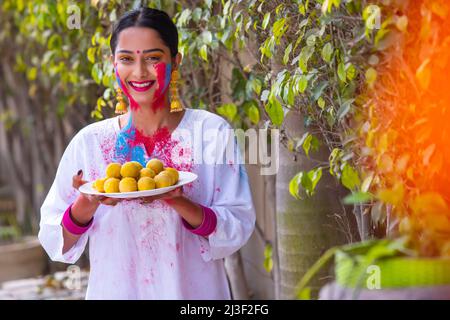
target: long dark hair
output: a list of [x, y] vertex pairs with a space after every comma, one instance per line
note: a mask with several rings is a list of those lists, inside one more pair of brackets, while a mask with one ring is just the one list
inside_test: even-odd
[[125, 29], [131, 27], [145, 27], [153, 29], [157, 31], [163, 41], [170, 50], [171, 56], [175, 57], [178, 52], [178, 32], [174, 23], [166, 12], [160, 10], [144, 7], [129, 11], [122, 15], [118, 21], [114, 24], [110, 41], [110, 48], [114, 56], [120, 32]]

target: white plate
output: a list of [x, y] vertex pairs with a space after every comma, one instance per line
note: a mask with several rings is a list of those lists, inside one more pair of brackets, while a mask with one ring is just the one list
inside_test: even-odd
[[152, 196], [162, 194], [173, 190], [179, 187], [192, 182], [197, 179], [197, 175], [191, 172], [179, 171], [179, 181], [175, 185], [168, 187], [155, 189], [151, 190], [130, 192], [124, 193], [101, 193], [96, 190], [93, 186], [94, 181], [89, 182], [79, 187], [79, 191], [85, 194], [92, 195], [97, 195], [106, 196], [112, 198], [134, 198]]

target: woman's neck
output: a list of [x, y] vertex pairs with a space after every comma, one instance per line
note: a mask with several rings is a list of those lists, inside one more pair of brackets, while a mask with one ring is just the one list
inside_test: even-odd
[[177, 127], [183, 116], [184, 112], [170, 113], [170, 104], [167, 98], [167, 100], [163, 107], [155, 110], [151, 106], [144, 108], [140, 108], [137, 110], [128, 111], [125, 115], [120, 118], [121, 129], [127, 124], [130, 119], [130, 115], [132, 118], [133, 126], [143, 134], [147, 136], [150, 136], [160, 129], [165, 127], [171, 132]]

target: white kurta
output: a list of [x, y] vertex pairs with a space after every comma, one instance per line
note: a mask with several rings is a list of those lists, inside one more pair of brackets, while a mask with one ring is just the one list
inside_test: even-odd
[[[93, 225], [68, 252], [62, 254], [63, 242], [62, 217], [65, 210], [78, 197], [78, 191], [72, 187], [72, 176], [82, 169], [84, 173], [83, 179], [90, 181], [103, 176], [108, 163], [114, 160], [114, 148], [120, 129], [117, 117], [91, 124], [80, 131], [72, 140], [62, 156], [54, 182], [42, 206], [39, 239], [52, 260], [73, 264], [79, 259], [89, 241], [90, 275], [86, 299], [230, 299], [230, 293], [224, 267], [223, 258], [235, 252], [246, 243], [254, 229], [255, 215], [247, 176], [244, 165], [238, 163], [239, 151], [235, 148], [235, 160], [220, 164], [198, 163], [203, 154], [225, 155], [224, 141], [236, 142], [223, 132], [231, 127], [224, 119], [207, 111], [187, 109], [181, 122], [171, 136], [176, 145], [172, 152], [172, 161], [181, 160], [179, 168], [192, 171], [198, 175], [198, 179], [184, 188], [186, 196], [197, 203], [211, 208], [217, 215], [217, 228], [207, 239], [191, 233], [182, 225], [181, 216], [160, 200], [147, 205], [136, 201], [119, 202], [116, 206], [100, 205], [94, 216]], [[153, 155], [146, 155], [146, 159], [154, 157], [158, 150]], [[219, 133], [212, 131], [219, 129]]]

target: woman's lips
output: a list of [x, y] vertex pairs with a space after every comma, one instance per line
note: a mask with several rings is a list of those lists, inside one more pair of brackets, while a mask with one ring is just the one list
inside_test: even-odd
[[155, 82], [155, 80], [151, 80], [147, 81], [139, 81], [141, 82], [134, 81], [130, 81], [128, 82], [131, 87], [136, 91], [139, 92], [143, 92], [148, 90], [152, 87]]

